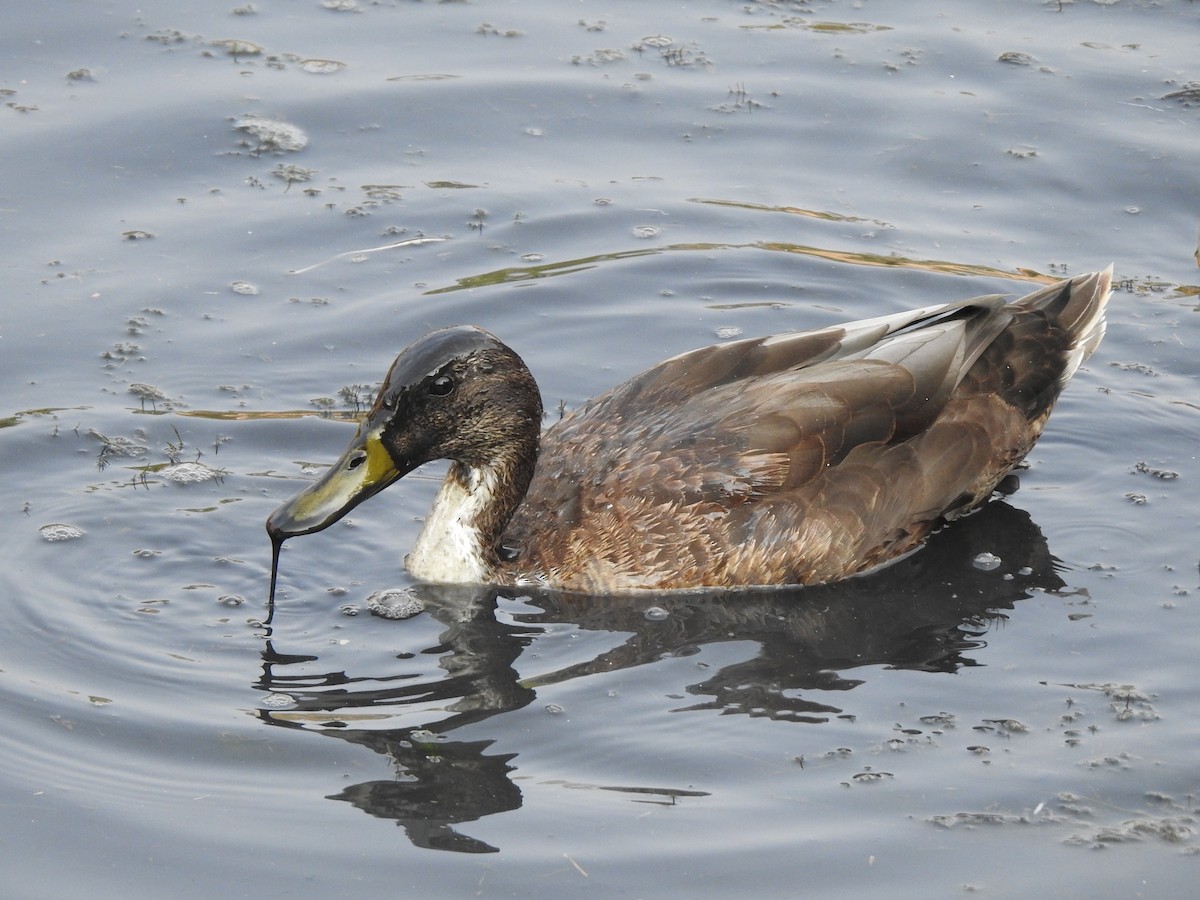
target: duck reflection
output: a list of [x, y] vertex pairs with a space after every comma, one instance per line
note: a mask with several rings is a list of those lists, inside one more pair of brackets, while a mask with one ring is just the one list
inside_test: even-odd
[[[1056, 591], [1065, 587], [1042, 535], [1026, 513], [995, 500], [975, 514], [934, 536], [923, 550], [875, 574], [823, 587], [601, 598], [503, 589], [424, 585], [412, 589], [425, 610], [395, 629], [414, 645], [426, 634], [436, 638], [426, 650], [389, 657], [391, 671], [368, 677], [321, 671], [318, 657], [282, 654], [267, 640], [259, 689], [293, 698], [290, 708], [258, 710], [265, 724], [312, 730], [368, 747], [392, 760], [395, 778], [356, 784], [330, 797], [399, 824], [416, 847], [465, 852], [495, 852], [498, 848], [458, 832], [456, 826], [521, 806], [521, 791], [510, 776], [514, 754], [488, 753], [492, 740], [454, 741], [446, 736], [455, 729], [528, 706], [543, 686], [699, 652], [706, 644], [753, 641], [759, 648], [754, 658], [724, 667], [680, 691], [696, 699], [680, 708], [812, 723], [847, 714], [842, 708], [803, 696], [805, 692], [849, 691], [864, 680], [846, 673], [872, 665], [946, 673], [977, 664], [970, 654], [985, 645], [984, 636], [992, 624], [1035, 590]], [[563, 626], [623, 636], [621, 642], [592, 659], [529, 678], [519, 676], [515, 663], [549, 629]], [[699, 792], [644, 786], [612, 788], [667, 802]], [[1001, 558], [997, 568], [980, 565], [981, 555]]]

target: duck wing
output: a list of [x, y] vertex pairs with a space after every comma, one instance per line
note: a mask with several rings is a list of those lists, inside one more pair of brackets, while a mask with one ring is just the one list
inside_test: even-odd
[[[888, 347], [916, 346], [928, 340], [918, 334], [926, 329], [936, 333], [938, 323], [957, 319], [974, 324], [977, 352], [1008, 323], [996, 314], [1005, 306], [1001, 295], [990, 295], [948, 304], [938, 305], [811, 331], [745, 339], [693, 350], [668, 359], [585, 405], [578, 412], [587, 416], [591, 407], [604, 406], [608, 412], [636, 404], [645, 409], [653, 405], [676, 403], [722, 385], [789, 372], [795, 372], [835, 360], [863, 358], [886, 353]], [[990, 326], [986, 335], [977, 330], [986, 324]]]

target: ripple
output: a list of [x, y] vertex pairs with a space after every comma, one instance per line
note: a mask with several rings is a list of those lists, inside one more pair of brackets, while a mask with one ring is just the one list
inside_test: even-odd
[[1171, 562], [1162, 558], [1162, 554], [1171, 554], [1176, 543], [1154, 538], [1141, 529], [1136, 521], [1123, 522], [1109, 521], [1064, 522], [1053, 527], [1052, 535], [1056, 554], [1072, 569], [1125, 574], [1144, 573]]

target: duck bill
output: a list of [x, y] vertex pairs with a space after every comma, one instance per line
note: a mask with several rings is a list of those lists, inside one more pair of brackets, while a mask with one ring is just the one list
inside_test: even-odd
[[405, 473], [398, 469], [381, 441], [378, 429], [367, 430], [363, 428], [341, 457], [320, 479], [275, 510], [267, 520], [266, 528], [276, 546], [288, 537], [320, 531], [337, 521], [357, 505], [392, 484]]

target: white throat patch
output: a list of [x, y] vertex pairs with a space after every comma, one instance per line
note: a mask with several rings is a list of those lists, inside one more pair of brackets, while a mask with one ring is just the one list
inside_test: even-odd
[[469, 469], [466, 488], [451, 474], [447, 475], [436, 497], [412, 551], [405, 559], [406, 568], [414, 576], [423, 580], [446, 583], [487, 583], [492, 575], [480, 532], [476, 524], [482, 511], [493, 502], [496, 485], [496, 474], [489, 470]]

